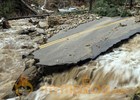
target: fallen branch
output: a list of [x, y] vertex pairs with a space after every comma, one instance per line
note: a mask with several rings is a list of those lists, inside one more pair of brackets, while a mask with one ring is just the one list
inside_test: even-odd
[[24, 0], [20, 0], [21, 2], [22, 3], [32, 12], [36, 15], [38, 15], [38, 13], [34, 10], [26, 3], [25, 2]]
[[49, 14], [44, 14], [42, 15], [34, 15], [26, 16], [22, 16], [10, 18], [7, 19], [9, 20], [14, 20], [27, 18], [36, 17], [42, 17], [49, 16]]

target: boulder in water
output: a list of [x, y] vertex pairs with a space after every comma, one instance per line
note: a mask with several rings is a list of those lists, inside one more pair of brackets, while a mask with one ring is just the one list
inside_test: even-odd
[[11, 28], [10, 24], [9, 23], [5, 18], [1, 18], [0, 21], [0, 27], [4, 29], [7, 29]]

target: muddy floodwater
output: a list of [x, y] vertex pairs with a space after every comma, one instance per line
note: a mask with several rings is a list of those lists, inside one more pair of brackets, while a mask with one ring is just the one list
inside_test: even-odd
[[[127, 43], [122, 44], [120, 47], [115, 48], [110, 52], [100, 56], [95, 60], [87, 63], [83, 65], [79, 66], [78, 65], [66, 71], [59, 73], [51, 73], [53, 75], [45, 76], [40, 84], [40, 88], [32, 93], [30, 93], [27, 97], [23, 97], [27, 100], [94, 100], [92, 99], [101, 100], [130, 100], [133, 94], [137, 89], [140, 84], [140, 76], [139, 78], [140, 72], [140, 36], [138, 33], [134, 38], [130, 39]], [[31, 38], [30, 36], [26, 35], [17, 34], [17, 31], [28, 27], [32, 25], [25, 23], [27, 22], [20, 20], [21, 23], [12, 22], [12, 28], [7, 30], [1, 30], [0, 33], [0, 98], [4, 97], [12, 92], [13, 85], [19, 76], [23, 71], [25, 67], [25, 61], [22, 57], [22, 55], [26, 55], [39, 47]], [[19, 99], [13, 98], [11, 100], [17, 100]], [[20, 27], [19, 26], [20, 23]]]
[[[22, 19], [17, 25], [17, 23], [13, 24], [11, 29], [4, 30], [0, 30], [0, 99], [4, 97], [8, 94], [12, 92], [12, 89], [15, 82], [19, 76], [23, 71], [25, 68], [25, 62], [22, 58], [22, 55], [25, 55], [32, 51], [33, 49], [37, 48], [37, 44], [33, 42], [29, 36], [25, 35], [21, 35], [17, 34], [17, 30], [18, 31], [27, 27], [29, 27], [28, 26], [25, 21], [23, 23]], [[19, 28], [19, 23], [20, 25], [20, 27]], [[22, 23], [22, 27], [21, 25]]]
[[139, 78], [140, 72], [140, 35], [136, 35], [133, 39], [129, 40], [129, 42], [124, 44], [121, 46], [117, 48], [113, 49], [113, 51], [99, 57], [95, 60], [81, 66], [76, 66], [70, 70], [62, 73], [55, 73], [50, 76], [48, 76], [44, 77], [44, 82], [42, 82], [42, 87], [37, 91], [31, 94], [30, 94], [28, 98], [31, 97], [35, 99], [36, 100], [56, 100], [54, 99], [61, 100], [86, 100], [84, 99], [91, 100], [95, 99], [98, 100], [128, 100], [132, 99], [132, 94], [136, 91], [140, 84], [140, 76]]

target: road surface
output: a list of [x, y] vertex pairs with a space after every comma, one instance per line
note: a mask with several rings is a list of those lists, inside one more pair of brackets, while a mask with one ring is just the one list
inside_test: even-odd
[[35, 59], [39, 59], [39, 63], [36, 64], [39, 65], [53, 66], [57, 65], [74, 64], [81, 61], [88, 59], [93, 59], [103, 52], [104, 52], [115, 44], [121, 41], [122, 40], [126, 39], [140, 31], [140, 23], [135, 23], [134, 17], [126, 18], [110, 18], [106, 17], [99, 20], [97, 20], [84, 24], [81, 25], [74, 29], [69, 30], [66, 32], [64, 32], [62, 31], [51, 38], [50, 38], [48, 43], [44, 45], [41, 45], [39, 50], [35, 51], [33, 54]]

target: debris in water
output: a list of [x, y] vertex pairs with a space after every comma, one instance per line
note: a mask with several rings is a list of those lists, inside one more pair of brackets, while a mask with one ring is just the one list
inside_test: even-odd
[[31, 92], [33, 92], [33, 87], [29, 81], [28, 82], [28, 77], [21, 75], [19, 79], [17, 81], [14, 86], [14, 89], [16, 93], [16, 95], [21, 96], [22, 95], [26, 95], [30, 93]]
[[11, 28], [10, 24], [9, 23], [6, 19], [2, 17], [0, 20], [0, 27], [4, 28], [2, 29], [7, 29]]

